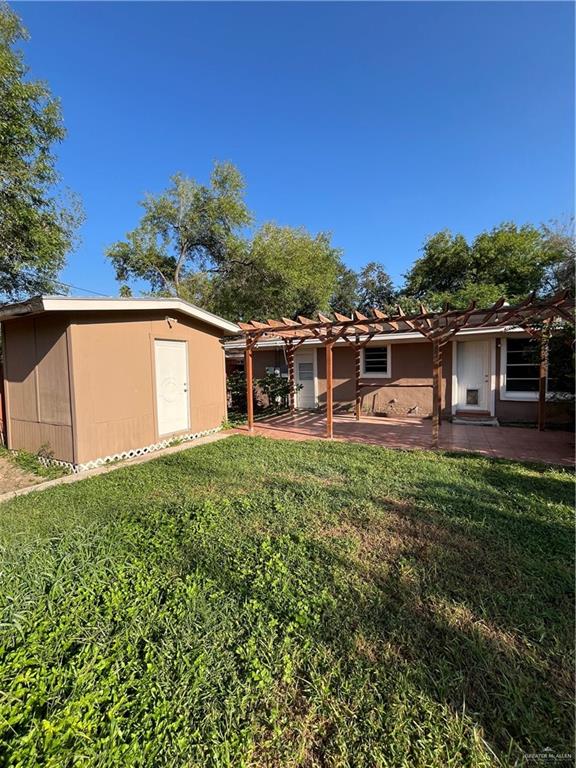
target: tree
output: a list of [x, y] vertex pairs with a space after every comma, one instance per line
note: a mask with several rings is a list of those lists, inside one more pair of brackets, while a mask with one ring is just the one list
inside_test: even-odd
[[545, 291], [552, 294], [565, 289], [570, 290], [574, 295], [575, 289], [576, 244], [574, 228], [574, 217], [566, 221], [554, 220], [542, 225], [541, 229], [544, 240], [544, 246], [550, 256], [550, 260], [545, 279]]
[[396, 295], [391, 279], [382, 264], [375, 262], [369, 262], [361, 271], [359, 275], [359, 303], [358, 307], [363, 313], [368, 313], [374, 308], [380, 309], [384, 311], [391, 310], [395, 301]]
[[518, 226], [513, 223], [504, 223], [489, 231], [480, 233], [470, 245], [461, 234], [454, 235], [447, 230], [437, 233], [426, 240], [423, 249], [423, 256], [417, 260], [406, 276], [406, 285], [403, 292], [406, 296], [424, 300], [436, 309], [448, 302], [457, 307], [464, 306], [472, 299], [477, 299], [480, 306], [491, 304], [504, 294], [511, 302], [520, 301], [533, 291], [542, 294], [547, 293], [547, 283], [551, 268], [561, 260], [560, 249], [553, 247], [551, 240], [547, 240], [544, 230], [531, 225]]
[[244, 245], [242, 258], [236, 259], [227, 272], [217, 276], [212, 285], [212, 309], [226, 316], [242, 319], [264, 319], [282, 316], [294, 317], [299, 314], [307, 315], [328, 310], [342, 265], [340, 251], [332, 246], [330, 234], [326, 233], [311, 234], [303, 228], [296, 228], [266, 223], [255, 234], [252, 240]]
[[359, 285], [358, 274], [353, 270], [342, 265], [338, 272], [335, 290], [330, 300], [330, 310], [350, 316], [353, 311], [359, 307]]
[[282, 227], [272, 223], [264, 224], [250, 239], [244, 230], [253, 220], [244, 200], [244, 182], [239, 171], [231, 163], [215, 163], [208, 186], [179, 174], [173, 177], [169, 188], [159, 195], [146, 197], [141, 203], [144, 213], [137, 227], [108, 249], [106, 254], [113, 264], [124, 293], [128, 282], [146, 281], [155, 295], [178, 295], [213, 311], [236, 319], [312, 313], [322, 309], [327, 311], [341, 265], [340, 252], [332, 246], [327, 232], [312, 235], [303, 228]]
[[53, 291], [56, 278], [64, 264], [66, 255], [74, 243], [74, 233], [82, 218], [78, 201], [55, 191], [59, 178], [52, 149], [65, 135], [59, 104], [51, 95], [46, 84], [26, 78], [29, 71], [17, 46], [29, 37], [18, 16], [4, 4], [0, 4], [0, 294], [9, 299], [16, 299], [30, 294]]
[[424, 255], [416, 260], [406, 277], [406, 283], [403, 293], [418, 299], [423, 299], [433, 294], [448, 292], [455, 293], [463, 287], [472, 269], [472, 260], [470, 248], [463, 235], [454, 235], [448, 230], [443, 230], [427, 238], [422, 249]]
[[149, 195], [140, 203], [145, 212], [138, 226], [127, 234], [126, 239], [111, 246], [106, 253], [114, 266], [117, 279], [123, 283], [141, 279], [148, 282], [154, 293], [189, 298], [197, 298], [199, 290], [205, 291], [212, 275], [227, 273], [236, 262], [241, 263], [246, 253], [240, 237], [242, 228], [251, 223], [252, 217], [243, 198], [244, 182], [238, 170], [231, 163], [215, 163], [208, 186], [179, 174], [174, 176], [168, 189], [157, 196]]

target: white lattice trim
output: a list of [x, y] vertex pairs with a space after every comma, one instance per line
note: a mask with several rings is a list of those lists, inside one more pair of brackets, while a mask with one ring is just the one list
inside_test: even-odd
[[56, 466], [67, 468], [73, 473], [77, 473], [102, 466], [106, 464], [117, 462], [133, 458], [157, 451], [184, 442], [192, 441], [221, 431], [222, 427], [220, 426], [215, 428], [194, 433], [187, 433], [187, 434], [165, 439], [157, 443], [143, 447], [122, 452], [108, 456], [99, 458], [80, 464], [76, 464], [43, 456], [38, 456], [39, 462], [45, 466]]

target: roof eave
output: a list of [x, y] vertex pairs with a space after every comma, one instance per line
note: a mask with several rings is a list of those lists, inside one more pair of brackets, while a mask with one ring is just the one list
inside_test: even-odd
[[178, 298], [171, 299], [135, 298], [89, 298], [38, 296], [23, 302], [12, 304], [0, 309], [0, 321], [27, 315], [58, 311], [76, 311], [80, 312], [89, 311], [124, 311], [151, 310], [176, 311], [217, 328], [226, 335], [236, 335], [241, 331], [237, 325], [195, 305]]

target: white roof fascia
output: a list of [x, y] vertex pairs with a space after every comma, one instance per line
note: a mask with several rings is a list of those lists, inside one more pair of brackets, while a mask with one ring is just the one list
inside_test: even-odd
[[33, 297], [29, 302], [27, 311], [21, 311], [26, 302], [15, 305], [13, 314], [10, 306], [5, 307], [0, 311], [5, 319], [28, 313], [59, 311], [123, 311], [144, 311], [149, 310], [176, 311], [217, 328], [230, 334], [238, 334], [241, 330], [236, 324], [181, 299], [177, 298], [160, 298], [156, 299], [147, 297], [113, 298], [83, 298], [52, 296]]
[[[497, 336], [503, 333], [525, 333], [525, 330], [520, 327], [514, 326], [505, 326], [492, 328], [462, 330], [455, 334], [456, 338], [466, 336], [489, 335]], [[420, 332], [406, 332], [404, 333], [378, 334], [373, 336], [372, 341], [376, 342], [380, 341], [387, 342], [414, 341], [426, 342], [428, 341]], [[284, 345], [281, 339], [272, 339], [259, 342], [256, 345], [255, 349], [262, 349], [280, 347]], [[245, 342], [241, 340], [232, 340], [225, 343], [225, 349], [245, 349]], [[322, 342], [318, 339], [306, 339], [301, 346], [321, 346]], [[347, 343], [345, 339], [340, 338], [336, 341], [336, 345], [342, 345]], [[365, 338], [365, 335], [359, 338]]]

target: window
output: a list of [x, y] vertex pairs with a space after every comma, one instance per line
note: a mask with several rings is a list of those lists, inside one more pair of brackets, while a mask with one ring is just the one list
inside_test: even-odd
[[366, 376], [379, 377], [390, 377], [390, 368], [389, 364], [390, 356], [389, 344], [383, 346], [372, 346], [363, 348], [363, 359], [362, 374]]
[[505, 393], [529, 399], [537, 395], [539, 388], [539, 344], [533, 339], [506, 339], [505, 366]]
[[313, 381], [314, 377], [313, 362], [299, 362], [298, 367], [298, 377], [300, 381]]

